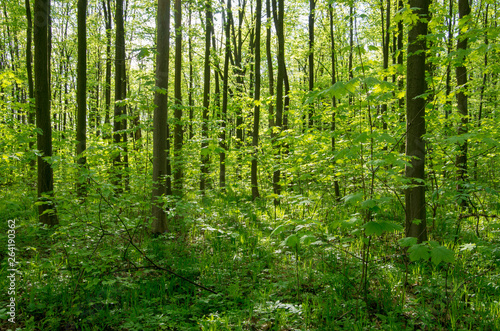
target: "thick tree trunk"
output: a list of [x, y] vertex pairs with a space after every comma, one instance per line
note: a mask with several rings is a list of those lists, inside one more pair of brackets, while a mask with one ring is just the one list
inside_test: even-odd
[[41, 154], [37, 157], [38, 169], [38, 200], [43, 203], [38, 205], [39, 221], [50, 226], [58, 224], [58, 219], [52, 199], [53, 195], [53, 170], [49, 162], [43, 158], [52, 156], [52, 134], [50, 110], [50, 92], [49, 88], [50, 84], [49, 75], [50, 67], [48, 55], [48, 34], [49, 22], [50, 0], [35, 0], [34, 9], [34, 36], [35, 58], [34, 64], [35, 78], [36, 120], [36, 125], [38, 130], [37, 139], [37, 148]]
[[77, 75], [77, 126], [76, 135], [77, 147], [76, 145], [77, 162], [79, 170], [77, 181], [77, 193], [81, 198], [85, 193], [86, 187], [83, 174], [86, 163], [86, 157], [82, 155], [86, 149], [86, 121], [87, 113], [86, 109], [87, 105], [86, 98], [87, 94], [86, 90], [87, 86], [87, 64], [86, 55], [87, 51], [86, 28], [87, 6], [87, 0], [78, 0], [78, 52]]
[[153, 219], [152, 228], [152, 233], [163, 233], [168, 231], [168, 224], [165, 211], [162, 206], [162, 203], [156, 200], [162, 196], [171, 194], [171, 181], [168, 176], [167, 167], [169, 163], [169, 146], [167, 143], [170, 138], [168, 134], [168, 88], [169, 66], [169, 53], [170, 49], [169, 45], [170, 35], [170, 0], [158, 0], [157, 23], [157, 47], [156, 70], [156, 89], [154, 102], [155, 106], [153, 122], [153, 166], [152, 215]]
[[429, 4], [428, 0], [410, 0], [410, 7], [415, 9], [419, 17], [418, 22], [410, 28], [408, 38], [407, 81], [407, 90], [406, 94], [407, 104], [407, 121], [406, 154], [409, 159], [410, 164], [406, 166], [405, 173], [406, 177], [411, 181], [411, 187], [407, 188], [405, 192], [406, 212], [406, 237], [416, 237], [418, 242], [427, 241], [425, 194], [425, 185], [423, 181], [425, 180], [425, 143], [423, 137], [426, 131], [425, 126], [425, 113], [426, 99], [421, 96], [427, 91], [425, 77], [426, 47], [424, 38], [427, 34], [427, 19]]

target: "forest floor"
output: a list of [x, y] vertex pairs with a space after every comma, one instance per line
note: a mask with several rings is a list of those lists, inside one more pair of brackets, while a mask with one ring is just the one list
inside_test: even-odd
[[[213, 194], [202, 199], [194, 197], [170, 202], [170, 233], [154, 237], [149, 231], [150, 200], [147, 193], [123, 194], [118, 197], [99, 187], [83, 201], [67, 198], [58, 202], [59, 227], [47, 228], [37, 224], [33, 191], [27, 192], [19, 188], [1, 196], [1, 244], [0, 300], [5, 303], [15, 296], [15, 323], [10, 322], [9, 309], [4, 303], [0, 309], [0, 330], [343, 330], [500, 330], [500, 241], [497, 223], [481, 221], [478, 237], [474, 220], [462, 222], [459, 233], [453, 223], [430, 232], [431, 240], [419, 246], [404, 239], [402, 230], [403, 212], [396, 204], [375, 212], [371, 223], [344, 203], [298, 194], [286, 196], [278, 207], [265, 200], [253, 202], [247, 197], [238, 196], [224, 197]], [[15, 259], [17, 272], [14, 295], [9, 294], [10, 274], [8, 242], [9, 219], [15, 221]]]

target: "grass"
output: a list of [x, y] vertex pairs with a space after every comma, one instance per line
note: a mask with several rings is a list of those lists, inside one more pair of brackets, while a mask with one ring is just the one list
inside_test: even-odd
[[[252, 202], [241, 196], [223, 197], [213, 193], [202, 199], [193, 198], [177, 201], [169, 214], [174, 226], [173, 232], [157, 237], [148, 233], [149, 213], [147, 195], [125, 193], [122, 197], [104, 196], [96, 189], [83, 203], [69, 196], [59, 202], [58, 209], [62, 224], [53, 230], [36, 225], [32, 194], [14, 190], [10, 196], [2, 196], [1, 220], [16, 219], [16, 257], [18, 261], [16, 327], [23, 330], [370, 330], [494, 330], [500, 328], [500, 290], [498, 237], [487, 233], [482, 239], [475, 236], [475, 220], [463, 221], [461, 233], [467, 242], [442, 232], [440, 243], [455, 251], [455, 262], [434, 264], [428, 260], [408, 261], [406, 251], [396, 241], [403, 236], [399, 230], [368, 238], [363, 232], [354, 209], [342, 203], [322, 200], [312, 194], [286, 196], [277, 210], [269, 201]], [[0, 287], [7, 288], [7, 256], [2, 253]], [[379, 217], [388, 219], [401, 213], [395, 204], [384, 208]], [[2, 329], [13, 328], [4, 309], [0, 309]], [[1, 222], [1, 241], [6, 242], [7, 222]], [[8, 302], [7, 291], [1, 291], [1, 302]], [[170, 270], [192, 282], [188, 282], [165, 271]], [[192, 283], [201, 284], [216, 293], [204, 290]], [[362, 274], [364, 268], [367, 274], [365, 287]]]

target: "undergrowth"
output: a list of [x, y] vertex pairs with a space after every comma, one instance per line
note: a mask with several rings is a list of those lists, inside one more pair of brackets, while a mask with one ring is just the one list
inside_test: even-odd
[[[500, 277], [498, 272], [500, 253], [497, 222], [483, 220], [477, 237], [475, 219], [463, 219], [458, 233], [454, 227], [435, 229], [429, 242], [419, 246], [403, 240], [401, 210], [395, 202], [388, 201], [370, 216], [373, 223], [366, 222], [365, 215], [344, 201], [320, 198], [311, 193], [285, 195], [278, 207], [266, 200], [250, 201], [246, 196], [209, 194], [202, 199], [193, 197], [170, 202], [169, 218], [172, 225], [171, 233], [155, 237], [149, 233], [149, 196], [140, 192], [126, 193], [118, 197], [104, 187], [94, 183], [84, 201], [68, 195], [57, 204], [61, 225], [52, 229], [37, 225], [33, 204], [35, 192], [18, 190], [2, 196], [1, 219], [1, 243], [7, 242], [7, 220], [16, 219], [16, 256], [19, 273], [16, 280], [16, 327], [21, 330], [397, 330], [500, 330]], [[2, 249], [0, 286], [7, 289], [9, 269], [6, 252]], [[3, 306], [0, 310], [2, 329], [14, 329]], [[8, 302], [7, 290], [0, 293], [2, 302]]]

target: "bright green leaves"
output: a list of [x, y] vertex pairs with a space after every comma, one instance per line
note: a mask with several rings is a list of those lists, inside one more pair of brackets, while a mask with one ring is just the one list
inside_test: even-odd
[[417, 243], [417, 238], [409, 237], [398, 240], [402, 247], [409, 247], [408, 251], [409, 255], [411, 261], [427, 260], [430, 258], [431, 262], [436, 266], [441, 262], [452, 263], [455, 261], [455, 257], [454, 252], [450, 249], [444, 246], [440, 245], [434, 241], [428, 241], [418, 244]]

